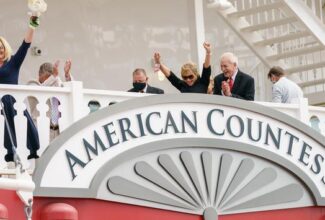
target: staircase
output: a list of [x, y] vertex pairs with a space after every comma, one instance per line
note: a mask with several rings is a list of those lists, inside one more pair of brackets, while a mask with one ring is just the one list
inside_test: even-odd
[[[220, 0], [208, 0], [208, 7], [214, 9], [261, 61], [267, 69], [275, 65], [282, 66], [290, 76], [293, 79], [302, 87], [311, 104], [318, 104], [325, 103], [324, 94], [325, 96], [325, 26], [323, 20], [322, 0]], [[267, 75], [266, 71], [258, 74]], [[316, 101], [315, 97], [322, 98]]]

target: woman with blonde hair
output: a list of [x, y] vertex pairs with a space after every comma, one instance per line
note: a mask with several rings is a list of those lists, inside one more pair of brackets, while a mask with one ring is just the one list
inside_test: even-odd
[[155, 63], [159, 65], [159, 68], [163, 73], [166, 77], [172, 84], [175, 87], [182, 93], [207, 93], [208, 88], [210, 81], [211, 69], [210, 62], [211, 52], [211, 48], [209, 43], [205, 42], [203, 45], [206, 51], [205, 61], [203, 65], [202, 76], [198, 73], [197, 65], [191, 62], [184, 64], [181, 68], [181, 74], [182, 80], [177, 77], [170, 69], [161, 62], [161, 57], [160, 53], [154, 53], [154, 59]]
[[[10, 84], [17, 85], [18, 81], [20, 68], [24, 60], [32, 41], [35, 28], [39, 25], [39, 21], [38, 17], [32, 16], [29, 22], [29, 27], [22, 43], [16, 53], [12, 56], [12, 50], [10, 46], [4, 37], [0, 37], [0, 84]], [[2, 113], [6, 115], [8, 126], [5, 126], [4, 145], [7, 150], [7, 154], [5, 156], [5, 160], [9, 162], [14, 160], [14, 156], [13, 147], [17, 145], [15, 129], [14, 119], [16, 112], [13, 106], [15, 102], [14, 98], [10, 95], [6, 95], [1, 98], [3, 105]], [[34, 158], [38, 158], [37, 151], [39, 148], [39, 143], [38, 134], [35, 125], [34, 125], [30, 116], [26, 110], [23, 114], [26, 116], [28, 124], [27, 125], [27, 146], [30, 151], [30, 156], [29, 154], [28, 159]], [[11, 139], [9, 135], [11, 134], [12, 140]], [[7, 127], [9, 127], [9, 132]]]

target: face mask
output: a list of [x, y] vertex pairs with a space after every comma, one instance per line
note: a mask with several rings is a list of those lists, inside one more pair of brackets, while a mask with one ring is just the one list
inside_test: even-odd
[[89, 106], [90, 112], [94, 112], [98, 110], [100, 106], [95, 104], [89, 104]]
[[146, 83], [133, 83], [133, 86], [136, 91], [138, 91], [142, 90], [146, 87]]

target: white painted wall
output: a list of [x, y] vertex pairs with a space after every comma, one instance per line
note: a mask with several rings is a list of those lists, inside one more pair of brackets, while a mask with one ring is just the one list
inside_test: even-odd
[[[48, 4], [48, 11], [41, 18], [41, 24], [36, 33], [32, 46], [37, 46], [42, 49], [42, 56], [33, 56], [29, 53], [22, 67], [20, 77], [20, 83], [23, 84], [32, 78], [36, 78], [39, 65], [48, 61], [53, 62], [57, 59], [61, 59], [61, 74], [63, 74], [63, 64], [65, 59], [69, 58], [73, 60], [72, 72], [75, 78], [83, 82], [86, 88], [106, 89], [124, 91], [132, 87], [132, 71], [139, 66], [146, 69], [149, 76], [149, 84], [162, 88], [168, 93], [179, 93], [167, 80], [159, 81], [157, 75], [153, 73], [152, 64], [152, 55], [154, 51], [160, 51], [164, 62], [173, 70], [178, 73], [182, 64], [189, 60], [197, 62], [196, 45], [192, 45], [194, 41], [193, 19], [192, 0], [97, 0], [45, 0]], [[27, 8], [27, 1], [1, 0], [0, 27], [0, 35], [7, 39], [15, 51], [22, 41], [28, 23]], [[207, 39], [215, 46], [213, 58], [213, 75], [220, 72], [218, 59], [223, 51], [241, 52], [243, 46], [230, 30], [215, 13], [207, 10], [204, 0], [206, 31]], [[240, 67], [245, 70], [250, 69], [244, 64]], [[244, 48], [244, 53], [251, 53]]]

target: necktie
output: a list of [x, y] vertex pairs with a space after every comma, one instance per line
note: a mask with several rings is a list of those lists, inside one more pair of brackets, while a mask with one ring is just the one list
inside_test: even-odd
[[234, 79], [230, 78], [228, 84], [229, 82], [230, 91], [232, 91], [233, 85], [233, 80]]
[[58, 121], [60, 117], [60, 114], [58, 108], [59, 104], [59, 100], [58, 99], [54, 97], [55, 98], [51, 98], [51, 124], [54, 125], [58, 125]]

